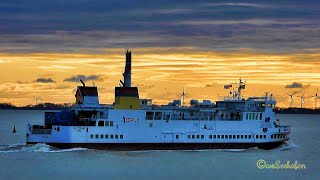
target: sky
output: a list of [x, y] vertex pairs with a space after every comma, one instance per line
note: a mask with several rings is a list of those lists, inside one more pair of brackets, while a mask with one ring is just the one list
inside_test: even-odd
[[49, 1], [35, 0], [2, 0], [0, 4], [0, 103], [11, 103], [15, 105], [35, 104], [35, 97], [41, 97], [43, 102], [64, 103], [73, 103], [76, 86], [80, 85], [79, 78], [85, 80], [88, 85], [92, 85], [92, 80], [98, 86], [100, 102], [107, 104], [114, 102], [114, 87], [118, 86], [124, 69], [125, 49], [131, 49], [133, 54], [133, 84], [139, 87], [140, 98], [152, 98], [156, 104], [164, 104], [178, 98], [184, 87], [190, 99], [202, 99], [218, 100], [220, 96], [227, 96], [229, 91], [223, 89], [223, 85], [235, 82], [241, 77], [247, 84], [244, 96], [256, 96], [263, 95], [267, 92], [272, 93], [278, 102], [278, 107], [288, 107], [291, 101], [288, 95], [297, 91], [294, 97], [293, 106], [300, 107], [300, 96], [305, 92], [304, 107], [314, 107], [315, 101], [312, 97], [320, 86], [320, 1], [299, 1], [295, 0], [285, 1], [264, 0], [254, 1], [200, 1], [183, 0], [142, 1], [62, 0]]

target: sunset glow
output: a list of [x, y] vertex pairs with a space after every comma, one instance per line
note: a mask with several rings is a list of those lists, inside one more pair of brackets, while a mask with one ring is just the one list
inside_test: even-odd
[[[128, 7], [116, 3], [112, 5], [100, 1], [102, 9], [99, 4], [89, 7], [75, 3], [74, 7], [84, 7], [83, 11], [76, 9], [66, 9], [59, 14], [53, 10], [58, 9], [59, 3], [41, 4], [31, 1], [27, 6], [34, 6], [34, 12], [16, 12], [12, 9], [19, 8], [18, 4], [9, 1], [0, 6], [8, 10], [0, 13], [0, 96], [0, 103], [11, 103], [17, 105], [35, 104], [35, 96], [40, 96], [43, 102], [63, 103], [68, 102], [73, 103], [76, 86], [80, 84], [77, 78], [82, 76], [90, 86], [93, 80], [99, 89], [100, 102], [111, 104], [114, 100], [114, 86], [118, 86], [122, 75], [125, 59], [125, 48], [131, 48], [133, 55], [133, 84], [139, 87], [141, 98], [151, 98], [158, 104], [165, 104], [178, 97], [184, 86], [190, 99], [203, 99], [218, 100], [220, 96], [227, 96], [229, 91], [223, 89], [223, 85], [237, 81], [240, 77], [248, 83], [244, 96], [264, 95], [266, 91], [275, 95], [279, 107], [288, 107], [290, 98], [285, 93], [298, 92], [294, 98], [293, 106], [300, 107], [300, 96], [306, 90], [304, 107], [314, 107], [314, 96], [320, 85], [320, 33], [319, 6], [308, 4], [302, 4], [299, 13], [292, 3], [271, 4], [267, 1], [258, 4], [248, 3], [226, 3], [198, 2], [151, 5], [147, 3], [132, 4]], [[45, 16], [44, 7], [53, 8]], [[20, 24], [12, 23], [19, 19]], [[263, 15], [262, 11], [271, 12]], [[80, 15], [76, 17], [71, 14]]]

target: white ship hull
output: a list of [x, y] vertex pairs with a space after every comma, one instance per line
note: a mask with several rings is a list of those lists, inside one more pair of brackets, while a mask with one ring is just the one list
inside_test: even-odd
[[[274, 127], [261, 120], [226, 121], [213, 119], [201, 120], [145, 120], [146, 110], [131, 111], [125, 110], [108, 110], [108, 119], [96, 119], [94, 126], [64, 126], [54, 125], [49, 129], [37, 129], [30, 126], [27, 133], [27, 144], [41, 143], [45, 143], [59, 148], [82, 147], [98, 149], [121, 150], [157, 150], [184, 149], [188, 150], [201, 149], [241, 149], [253, 147], [257, 147], [267, 149], [273, 148], [279, 145], [283, 142], [289, 139], [290, 128], [283, 126]], [[270, 127], [264, 132], [264, 126]]]

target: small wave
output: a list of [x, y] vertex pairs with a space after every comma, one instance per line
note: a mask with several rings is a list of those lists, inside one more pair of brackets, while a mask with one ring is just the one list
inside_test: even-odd
[[283, 143], [278, 147], [273, 150], [285, 151], [288, 150], [295, 148], [299, 148], [299, 146], [292, 142], [288, 142], [286, 141]]
[[53, 153], [66, 152], [81, 151], [90, 150], [86, 148], [79, 148], [61, 149], [55, 148], [50, 146], [46, 144], [39, 143], [39, 144], [32, 145], [20, 144], [2, 145], [0, 147], [0, 153], [4, 153], [19, 152], [55, 152]]

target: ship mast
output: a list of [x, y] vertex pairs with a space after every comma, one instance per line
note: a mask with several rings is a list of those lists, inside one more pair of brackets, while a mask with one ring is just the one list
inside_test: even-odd
[[241, 100], [241, 90], [244, 89], [245, 89], [245, 82], [242, 81], [240, 77], [239, 82], [238, 90], [237, 99], [240, 100]]
[[126, 59], [125, 70], [123, 74], [124, 80], [124, 84], [121, 80], [121, 84], [124, 86], [122, 87], [131, 87], [131, 73], [132, 75], [131, 71], [132, 67], [131, 68], [132, 59], [131, 50], [128, 50], [127, 48], [126, 53]]

